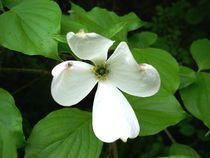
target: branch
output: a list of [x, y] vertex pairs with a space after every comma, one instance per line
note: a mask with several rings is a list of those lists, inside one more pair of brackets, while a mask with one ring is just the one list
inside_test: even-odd
[[44, 75], [43, 73], [41, 76], [39, 76], [36, 78], [27, 83], [21, 87], [17, 89], [13, 92], [12, 91], [12, 95], [14, 95], [18, 93], [32, 85], [41, 79]]
[[36, 73], [45, 74], [49, 75], [51, 73], [49, 71], [40, 69], [36, 69], [24, 68], [0, 68], [0, 72], [6, 72], [13, 73], [14, 71], [14, 73], [18, 72], [23, 73]]

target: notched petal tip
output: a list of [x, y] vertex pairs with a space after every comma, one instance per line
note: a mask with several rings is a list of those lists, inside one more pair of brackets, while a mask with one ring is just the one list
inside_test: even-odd
[[84, 30], [85, 29], [81, 29], [78, 33], [74, 34], [77, 36], [75, 37], [83, 38], [83, 39], [87, 37], [87, 35]]
[[159, 91], [161, 83], [159, 72], [151, 65], [144, 63], [140, 64], [139, 64], [138, 68], [140, 72], [140, 73], [145, 74], [143, 75], [147, 77], [144, 79], [148, 81], [148, 83], [146, 84], [151, 85], [146, 89], [149, 90], [150, 88], [150, 92], [146, 95], [141, 97], [146, 97], [151, 96], [155, 94]]
[[117, 139], [121, 139], [124, 142], [126, 142], [128, 138], [134, 138], [138, 136], [139, 134], [140, 127], [138, 121], [138, 120], [131, 106], [127, 100], [119, 90], [114, 86], [110, 83], [105, 81], [103, 82], [99, 82], [94, 101], [93, 110], [93, 120], [92, 118], [93, 124], [93, 130], [97, 138], [98, 138], [104, 142], [109, 143], [116, 141]]
[[90, 60], [94, 62], [96, 64], [97, 62], [97, 64], [102, 61], [103, 61], [104, 63], [107, 58], [108, 49], [111, 47], [114, 41], [111, 40], [98, 34], [92, 32], [88, 33], [87, 33], [83, 30], [81, 30], [76, 34], [72, 32], [67, 33], [67, 41], [69, 46], [74, 54], [78, 57], [85, 60]]
[[56, 75], [53, 78], [51, 86], [51, 93], [54, 100], [59, 104], [65, 106], [69, 106], [77, 104], [80, 101], [88, 95], [97, 82], [94, 75], [90, 70], [92, 67], [92, 65], [83, 62], [77, 61], [66, 61], [56, 66], [53, 70], [53, 75]]
[[122, 137], [120, 138], [125, 144], [127, 141], [128, 137]]
[[138, 64], [134, 58], [128, 46], [125, 42], [121, 42], [118, 46], [115, 51], [109, 59], [108, 58], [107, 64], [109, 64], [110, 70], [111, 70], [109, 75], [110, 81], [114, 83], [119, 89], [131, 95], [142, 97], [146, 97], [151, 96], [158, 92], [158, 91], [160, 87], [160, 77], [158, 71], [151, 65], [145, 63], [138, 65]]
[[59, 74], [60, 76], [60, 73], [69, 68], [73, 66], [73, 63], [70, 61], [66, 61], [64, 62], [63, 62], [59, 64], [54, 67], [51, 73], [53, 76], [54, 77], [58, 76]]
[[140, 71], [145, 71], [147, 67], [147, 64], [143, 63], [138, 65], [140, 66], [138, 67]]

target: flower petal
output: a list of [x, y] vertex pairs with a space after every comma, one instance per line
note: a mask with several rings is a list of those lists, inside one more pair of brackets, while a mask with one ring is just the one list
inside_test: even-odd
[[127, 93], [136, 96], [145, 97], [154, 95], [159, 89], [160, 87], [160, 77], [158, 72], [152, 65], [146, 64], [142, 64], [138, 65], [125, 42], [121, 42], [118, 46], [115, 51], [112, 55], [108, 60], [107, 63], [109, 71], [109, 77], [110, 81], [114, 83], [118, 88]]
[[128, 102], [121, 92], [115, 87], [111, 84], [107, 82], [99, 82], [94, 101], [93, 110], [93, 129], [97, 137], [104, 142], [110, 143], [120, 138], [124, 141], [126, 141], [128, 137], [129, 138], [134, 138], [138, 136], [140, 128], [135, 114], [133, 110]]
[[67, 35], [67, 40], [70, 47], [74, 54], [80, 58], [86, 60], [90, 60], [94, 62], [96, 64], [102, 62], [104, 62], [107, 58], [108, 49], [110, 48], [114, 41], [99, 35], [95, 33], [85, 33], [84, 31], [80, 31], [79, 33], [74, 34], [73, 32], [69, 32]]
[[51, 92], [52, 96], [57, 103], [64, 106], [70, 106], [75, 104], [82, 100], [93, 88], [97, 82], [95, 75], [93, 74], [91, 68], [92, 70], [93, 66], [89, 64], [83, 62], [77, 61], [65, 61], [54, 67], [52, 71], [53, 78], [51, 86]]

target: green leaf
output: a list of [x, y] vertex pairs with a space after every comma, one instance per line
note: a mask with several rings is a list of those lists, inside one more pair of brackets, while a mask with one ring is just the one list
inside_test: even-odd
[[[84, 27], [86, 28], [88, 32], [94, 32], [98, 33], [102, 31], [104, 29], [100, 27], [101, 26], [97, 24], [94, 20], [89, 17], [88, 12], [87, 12], [83, 9], [75, 4], [71, 3], [72, 9], [71, 7], [70, 18], [71, 20], [81, 25], [86, 26]], [[78, 28], [78, 30], [83, 29], [85, 29], [83, 28]], [[68, 32], [72, 31], [73, 30], [69, 30]]]
[[113, 25], [114, 24], [121, 22], [120, 19], [120, 17], [115, 13], [111, 11], [108, 11], [108, 10], [97, 7], [93, 8], [89, 13], [88, 11], [88, 17], [93, 21], [99, 26], [103, 26], [103, 28], [109, 27]]
[[[95, 7], [88, 13], [89, 18], [96, 22], [102, 29], [102, 32], [99, 32], [100, 34], [105, 35], [107, 35], [103, 33], [107, 31], [105, 30], [109, 30], [112, 29], [112, 30], [116, 29], [117, 24], [118, 25], [120, 26], [118, 30], [116, 33], [112, 35], [113, 39], [118, 41], [127, 40], [127, 32], [137, 29], [142, 26], [142, 22], [141, 21], [134, 13], [130, 13], [121, 17], [116, 14], [113, 12], [101, 8]], [[101, 18], [102, 17], [104, 18]]]
[[62, 17], [62, 34], [72, 31], [77, 33], [80, 29], [84, 29], [88, 32], [95, 32], [102, 35], [117, 41], [127, 40], [127, 33], [130, 31], [135, 30], [142, 26], [143, 24], [141, 20], [133, 13], [129, 13], [129, 14], [123, 16], [119, 16], [115, 13], [101, 8], [96, 7], [91, 10], [92, 11], [86, 12], [85, 10], [78, 6], [72, 3], [72, 7], [70, 13], [71, 13], [69, 17], [66, 16]]
[[127, 95], [127, 98], [129, 102], [132, 106], [136, 114], [140, 124], [141, 128], [140, 135], [144, 136], [148, 135], [152, 135], [157, 133], [163, 130], [169, 126], [177, 124], [180, 121], [185, 117], [185, 114], [181, 107], [179, 103], [174, 96], [165, 90], [164, 89], [160, 89], [160, 91], [155, 95], [151, 97], [141, 98]]
[[28, 55], [40, 55], [54, 59], [58, 59], [57, 50], [57, 42], [54, 38], [54, 35], [58, 34], [60, 29], [60, 24], [61, 14], [60, 10], [58, 6], [55, 2], [47, 0], [32, 0], [28, 1], [23, 1], [19, 4], [11, 9], [10, 11], [6, 12], [0, 16], [0, 44], [6, 48], [21, 52]]
[[[115, 13], [111, 11], [97, 7], [95, 7], [89, 12], [88, 13], [89, 18], [91, 19], [100, 26], [104, 28], [108, 28], [113, 26], [114, 25], [118, 23], [122, 23], [126, 24], [126, 27], [128, 31], [136, 30], [137, 29], [142, 26], [142, 24], [141, 20], [137, 17], [135, 13], [132, 12], [128, 14], [123, 16], [119, 16]], [[101, 18], [102, 17], [104, 18]]]
[[62, 43], [67, 43], [66, 35], [56, 35], [55, 34], [54, 39]]
[[189, 137], [194, 135], [197, 130], [195, 126], [190, 122], [188, 121], [183, 121], [183, 122], [179, 124], [179, 132], [184, 136], [185, 136]]
[[190, 49], [191, 53], [199, 68], [199, 70], [203, 70], [210, 69], [210, 41], [207, 39], [202, 39], [200, 40], [194, 41], [191, 46]]
[[119, 23], [117, 24], [109, 29], [102, 31], [101, 34], [108, 38], [116, 38], [113, 36], [117, 36], [115, 35], [121, 32], [122, 30], [123, 32], [124, 27], [125, 29], [125, 24], [123, 23]]
[[17, 4], [22, 3], [20, 2], [24, 0], [1, 0], [3, 4], [3, 6], [5, 6], [9, 8], [10, 8], [17, 5]]
[[22, 129], [22, 118], [20, 113], [15, 104], [13, 97], [6, 91], [0, 88], [0, 123], [1, 129], [4, 129], [8, 131], [11, 138], [14, 142], [14, 143], [17, 147], [21, 147], [23, 145], [24, 141], [24, 137]]
[[129, 45], [134, 48], [146, 48], [151, 46], [149, 45], [152, 45], [157, 39], [157, 34], [153, 33], [154, 32], [150, 32], [144, 31], [146, 32], [137, 33], [130, 37], [129, 40]]
[[143, 26], [144, 24], [140, 19], [134, 12], [130, 12], [130, 13], [121, 17], [121, 21], [124, 21], [127, 25], [127, 27], [128, 31], [132, 31], [137, 29]]
[[132, 52], [137, 62], [142, 63], [147, 63], [152, 65], [157, 69], [160, 74], [161, 80], [161, 85], [167, 90], [171, 93], [174, 93], [177, 89], [179, 86], [180, 81], [179, 78], [179, 67], [177, 62], [170, 54], [163, 50], [154, 48], [146, 48], [144, 49], [132, 49]]
[[210, 128], [210, 75], [209, 73], [205, 73], [199, 72], [201, 73], [197, 73], [197, 81], [189, 86], [180, 90], [181, 97], [187, 110], [193, 114], [194, 116], [203, 121], [205, 125], [209, 128]]
[[188, 86], [196, 81], [196, 74], [193, 70], [189, 68], [184, 66], [180, 66], [179, 69], [180, 82], [179, 89], [181, 89]]
[[85, 29], [83, 30], [87, 31], [87, 27], [84, 25], [79, 23], [74, 20], [69, 16], [65, 15], [62, 15], [61, 22], [61, 30], [62, 34], [66, 34], [71, 31], [74, 32], [79, 32], [80, 30], [81, 29]]
[[3, 158], [17, 158], [17, 155], [16, 146], [13, 139], [10, 134], [8, 130], [0, 123], [0, 157]]
[[192, 148], [189, 146], [182, 144], [174, 143], [176, 144], [172, 144], [171, 148], [170, 146], [169, 154], [172, 155], [178, 155], [182, 154], [183, 156], [187, 156], [191, 158], [201, 158], [199, 154]]
[[194, 25], [198, 24], [202, 21], [205, 16], [198, 10], [200, 9], [194, 8], [190, 8], [187, 12], [185, 16], [186, 21], [190, 24]]
[[0, 11], [4, 11], [4, 8], [2, 2], [0, 0]]
[[101, 151], [102, 146], [102, 142], [97, 139], [93, 133], [92, 128], [91, 114], [87, 112], [81, 111], [77, 109], [71, 108], [59, 110], [51, 113], [46, 117], [39, 122], [33, 129], [28, 141], [26, 148], [26, 158], [63, 158], [70, 157], [75, 158], [73, 157], [88, 158], [98, 158]]

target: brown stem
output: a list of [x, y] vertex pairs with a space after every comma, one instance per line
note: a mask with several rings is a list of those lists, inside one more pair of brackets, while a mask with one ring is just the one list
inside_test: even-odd
[[110, 145], [112, 145], [112, 149], [114, 150], [112, 150], [113, 154], [113, 158], [118, 158], [117, 144], [118, 143], [114, 142]]
[[118, 143], [114, 142], [110, 144], [109, 145], [108, 153], [106, 157], [107, 158], [118, 158], [117, 144]]

